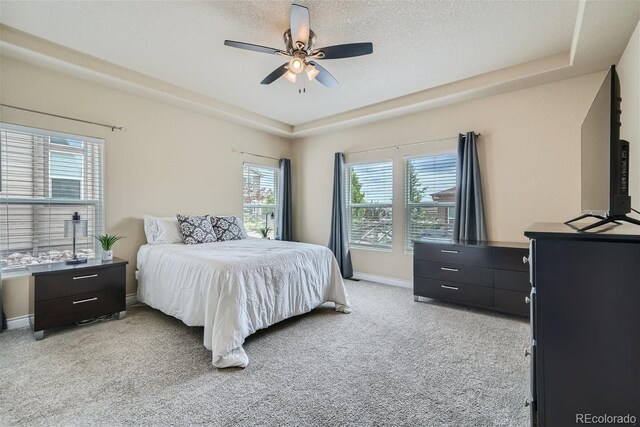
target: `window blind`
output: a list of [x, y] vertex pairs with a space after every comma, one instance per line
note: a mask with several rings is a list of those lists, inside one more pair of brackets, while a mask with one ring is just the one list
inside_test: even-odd
[[453, 224], [455, 216], [456, 184], [456, 164], [457, 156], [454, 152], [438, 155], [424, 156], [405, 159], [405, 204], [406, 224], [405, 237], [406, 249], [413, 250], [413, 239], [425, 238], [436, 239], [451, 239], [453, 232]]
[[259, 229], [264, 229], [269, 228], [267, 237], [274, 238], [276, 221], [275, 216], [277, 213], [279, 169], [271, 167], [244, 163], [243, 168], [243, 181], [244, 185], [243, 192], [244, 201], [243, 218], [245, 227], [249, 236], [256, 237], [264, 237]]
[[64, 236], [64, 221], [71, 219], [73, 213], [78, 212], [83, 220], [88, 220], [88, 237], [79, 236], [76, 241], [77, 255], [92, 258], [99, 247], [93, 236], [104, 232], [103, 198], [103, 174], [104, 140], [72, 135], [8, 124], [0, 123], [0, 267], [6, 271], [15, 271], [31, 264], [61, 262], [71, 257], [72, 239]]
[[349, 242], [351, 246], [387, 249], [391, 249], [393, 237], [392, 232], [393, 225], [392, 214], [393, 192], [393, 169], [392, 160], [378, 162], [351, 164], [346, 165], [345, 172], [345, 193], [349, 232]]

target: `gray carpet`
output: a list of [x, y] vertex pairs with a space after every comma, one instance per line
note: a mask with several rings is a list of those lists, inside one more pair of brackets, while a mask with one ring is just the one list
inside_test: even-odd
[[528, 324], [526, 320], [427, 300], [415, 304], [411, 290], [363, 282], [347, 282], [354, 310], [350, 315], [337, 313], [328, 305], [255, 334], [244, 343], [251, 362], [246, 369], [217, 370], [211, 366], [211, 354], [202, 345], [203, 328], [190, 328], [175, 319], [144, 306], [129, 307], [127, 319], [53, 330], [43, 341], [34, 342], [27, 328], [0, 333], [0, 425], [105, 425], [129, 425], [304, 426], [526, 426], [529, 416], [523, 403], [528, 394], [528, 362], [521, 351], [528, 344]]

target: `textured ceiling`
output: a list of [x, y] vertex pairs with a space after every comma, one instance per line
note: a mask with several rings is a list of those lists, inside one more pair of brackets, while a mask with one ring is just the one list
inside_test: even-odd
[[310, 8], [311, 27], [317, 35], [317, 47], [342, 43], [370, 41], [375, 45], [373, 55], [349, 59], [321, 61], [338, 80], [341, 86], [330, 90], [316, 82], [306, 83], [306, 93], [298, 94], [299, 85], [281, 79], [269, 86], [259, 85], [260, 80], [284, 62], [282, 57], [223, 47], [224, 38], [283, 49], [282, 34], [288, 27], [290, 1], [240, 1], [186, 2], [139, 1], [107, 2], [8, 1], [1, 0], [0, 19], [2, 23], [59, 44], [288, 124], [297, 125], [491, 71], [570, 51], [579, 3], [566, 1], [453, 1], [449, 2], [407, 1], [354, 1], [316, 0], [298, 2]]

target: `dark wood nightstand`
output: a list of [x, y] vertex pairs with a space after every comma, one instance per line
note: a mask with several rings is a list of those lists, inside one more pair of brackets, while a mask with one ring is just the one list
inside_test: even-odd
[[86, 264], [68, 265], [61, 263], [29, 266], [28, 269], [31, 274], [29, 291], [30, 295], [30, 323], [36, 340], [44, 339], [44, 329], [75, 323], [79, 321], [119, 312], [119, 319], [126, 317], [126, 278], [125, 269], [128, 262], [121, 259], [115, 258], [111, 261], [104, 261], [97, 259], [89, 260]]

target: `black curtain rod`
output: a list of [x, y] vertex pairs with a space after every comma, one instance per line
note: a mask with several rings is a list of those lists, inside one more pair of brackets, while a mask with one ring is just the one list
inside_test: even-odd
[[45, 115], [58, 118], [79, 122], [93, 125], [107, 128], [111, 129], [112, 132], [116, 130], [122, 131], [125, 129], [120, 126], [110, 125], [70, 117], [39, 111], [25, 108], [6, 104], [1, 103], [0, 106], [15, 109], [33, 113]]
[[[368, 152], [384, 150], [395, 148], [395, 149], [399, 149], [405, 147], [419, 145], [429, 143], [451, 139], [458, 138], [458, 135], [450, 137], [429, 140], [411, 143], [375, 148], [362, 150], [352, 151], [343, 153], [346, 155], [349, 154], [354, 154]], [[481, 136], [481, 133], [477, 133], [476, 136]]]
[[249, 155], [257, 157], [271, 159], [276, 160], [280, 160], [280, 158], [277, 158], [269, 156], [263, 155], [247, 152], [242, 151], [232, 150], [234, 152], [243, 155]]

